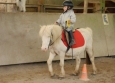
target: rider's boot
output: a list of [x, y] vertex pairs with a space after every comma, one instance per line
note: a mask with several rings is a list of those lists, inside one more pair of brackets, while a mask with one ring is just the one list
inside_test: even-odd
[[72, 30], [70, 30], [69, 32], [68, 30], [69, 38], [69, 45], [70, 47], [75, 44], [75, 42]]

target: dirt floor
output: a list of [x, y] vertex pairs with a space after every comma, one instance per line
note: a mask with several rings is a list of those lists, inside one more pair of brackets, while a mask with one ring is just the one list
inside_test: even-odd
[[[65, 61], [65, 65], [66, 77], [64, 79], [60, 79], [56, 78], [54, 79], [50, 78], [46, 62], [38, 63], [24, 64], [16, 65], [4, 66], [0, 66], [0, 83], [115, 83], [115, 57], [103, 57], [99, 58], [95, 58], [95, 60], [96, 66], [98, 70], [97, 75], [92, 75], [92, 65], [87, 65], [88, 77], [91, 80], [84, 82], [86, 81], [82, 81], [78, 79], [81, 77], [81, 72], [80, 73], [78, 76], [71, 76], [72, 73], [74, 69], [75, 65], [75, 60], [67, 60]], [[60, 71], [59, 62], [60, 61], [54, 61], [53, 63], [54, 73], [58, 75]], [[81, 70], [82, 72], [82, 67], [85, 62], [85, 58], [84, 60], [83, 58], [80, 66], [80, 72]]]

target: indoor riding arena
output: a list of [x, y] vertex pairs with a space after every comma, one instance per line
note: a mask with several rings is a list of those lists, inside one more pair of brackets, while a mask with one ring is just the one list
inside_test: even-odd
[[[64, 64], [65, 73], [65, 77], [61, 78], [59, 76], [61, 70], [60, 63], [60, 59], [57, 53], [52, 63], [53, 69], [55, 75], [54, 77], [50, 76], [50, 73], [49, 73], [47, 61], [49, 56], [50, 50], [49, 50], [45, 52], [41, 50], [42, 42], [42, 40], [39, 35], [40, 27], [43, 26], [54, 24], [59, 17], [63, 11], [63, 5], [62, 5], [65, 0], [0, 0], [0, 83], [115, 83], [115, 65], [114, 67], [115, 61], [115, 0], [71, 0], [74, 6], [73, 9], [76, 16], [76, 22], [74, 26], [75, 29], [77, 30], [81, 28], [85, 28], [88, 27], [92, 29], [93, 33], [93, 52], [95, 65], [97, 70], [96, 75], [92, 74], [93, 68], [87, 53], [84, 50], [80, 55], [81, 61], [78, 75], [73, 75], [76, 63], [75, 57], [65, 57]], [[17, 3], [21, 5], [18, 6]]]

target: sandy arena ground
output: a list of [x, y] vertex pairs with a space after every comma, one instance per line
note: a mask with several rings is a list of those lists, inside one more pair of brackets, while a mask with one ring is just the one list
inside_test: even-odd
[[[99, 58], [95, 58], [95, 60], [96, 66], [98, 70], [97, 75], [93, 75], [91, 74], [92, 72], [92, 65], [87, 65], [88, 74], [88, 78], [91, 80], [84, 82], [86, 81], [82, 81], [78, 79], [81, 77], [81, 72], [80, 73], [78, 76], [71, 76], [72, 73], [74, 69], [75, 65], [75, 60], [67, 60], [65, 61], [65, 65], [66, 77], [64, 79], [60, 79], [56, 78], [54, 79], [50, 78], [46, 62], [38, 63], [24, 64], [16, 65], [4, 66], [0, 66], [0, 83], [115, 83], [115, 57], [103, 57]], [[59, 75], [60, 69], [59, 65], [59, 61], [54, 61], [53, 64], [55, 74]], [[81, 70], [82, 72], [82, 67], [85, 62], [85, 58], [84, 60], [83, 58], [80, 66], [80, 72]]]

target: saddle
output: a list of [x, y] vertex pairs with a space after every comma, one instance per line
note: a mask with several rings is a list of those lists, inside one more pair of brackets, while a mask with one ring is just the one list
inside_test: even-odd
[[[76, 43], [71, 46], [70, 48], [77, 48], [83, 46], [85, 42], [84, 39], [84, 38], [79, 30], [75, 29], [77, 30], [73, 31], [73, 33], [74, 39]], [[69, 38], [67, 32], [63, 30], [62, 33], [62, 37], [61, 38], [63, 42], [63, 43], [67, 48], [69, 45]]]

